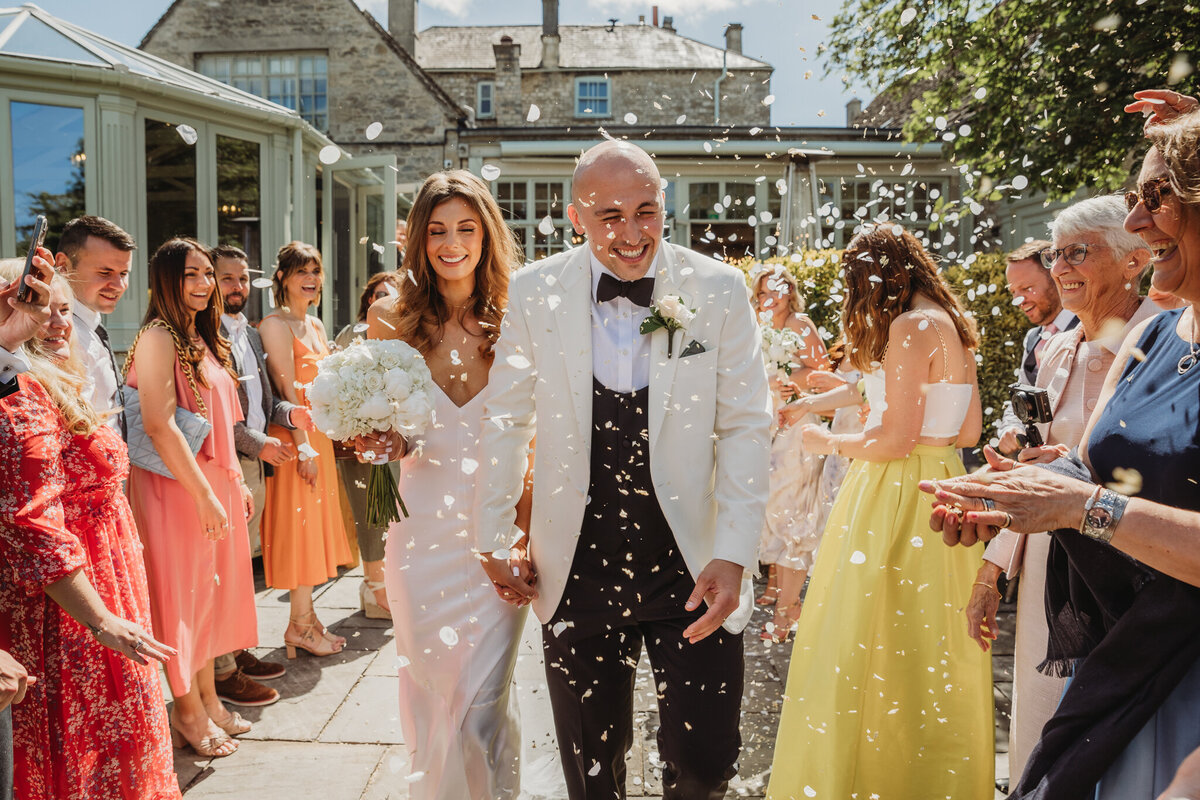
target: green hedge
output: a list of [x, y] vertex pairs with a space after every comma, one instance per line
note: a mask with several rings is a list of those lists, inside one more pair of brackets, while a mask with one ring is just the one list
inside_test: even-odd
[[[978, 376], [984, 415], [985, 439], [992, 438], [1011, 384], [1021, 359], [1023, 337], [1030, 324], [1006, 290], [1005, 259], [1003, 253], [978, 254], [970, 264], [946, 264], [942, 267], [947, 280], [958, 293], [967, 309], [976, 318], [981, 340], [978, 361]], [[750, 277], [761, 263], [783, 264], [794, 274], [805, 295], [807, 312], [829, 343], [838, 335], [841, 309], [841, 250], [822, 250], [804, 252], [760, 262], [748, 260], [736, 263]]]

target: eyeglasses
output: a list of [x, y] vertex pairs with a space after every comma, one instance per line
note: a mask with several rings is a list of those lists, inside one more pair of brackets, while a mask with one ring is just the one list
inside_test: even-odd
[[1166, 176], [1148, 180], [1140, 185], [1136, 191], [1129, 191], [1125, 193], [1125, 201], [1128, 211], [1132, 211], [1141, 201], [1148, 212], [1155, 213], [1160, 210], [1163, 196], [1171, 193], [1170, 181]]
[[1080, 243], [1074, 243], [1060, 249], [1047, 248], [1039, 252], [1042, 265], [1046, 269], [1051, 269], [1061, 255], [1068, 265], [1077, 266], [1083, 263], [1090, 249], [1099, 249], [1105, 245]]

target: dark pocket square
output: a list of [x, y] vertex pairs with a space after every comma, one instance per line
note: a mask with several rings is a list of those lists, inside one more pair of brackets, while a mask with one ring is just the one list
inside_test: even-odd
[[697, 340], [692, 340], [681, 353], [681, 357], [684, 358], [706, 352], [707, 348]]

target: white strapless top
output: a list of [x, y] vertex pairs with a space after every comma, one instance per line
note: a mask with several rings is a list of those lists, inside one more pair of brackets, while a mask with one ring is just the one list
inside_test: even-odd
[[[925, 414], [920, 435], [924, 438], [942, 438], [957, 437], [968, 413], [972, 392], [972, 385], [943, 382], [927, 384], [925, 392]], [[885, 377], [881, 370], [863, 374], [864, 387], [869, 407], [869, 413], [866, 425], [867, 429], [880, 426], [886, 405]]]

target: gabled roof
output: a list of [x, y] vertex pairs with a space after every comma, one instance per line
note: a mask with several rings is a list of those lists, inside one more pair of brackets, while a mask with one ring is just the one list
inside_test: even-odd
[[14, 8], [0, 8], [0, 55], [62, 63], [78, 64], [95, 68], [135, 74], [172, 87], [184, 89], [271, 113], [297, 117], [295, 111], [201, 75], [160, 58], [116, 42], [53, 16], [32, 4]]
[[[730, 70], [773, 70], [768, 63], [697, 41], [656, 26], [635, 24], [610, 27], [602, 25], [568, 25], [560, 27], [559, 65], [561, 69], [596, 71], [627, 69], [721, 70], [724, 57]], [[416, 59], [425, 69], [433, 71], [486, 71], [495, 69], [493, 45], [499, 43], [502, 36], [508, 36], [521, 47], [520, 62], [522, 69], [534, 69], [542, 64], [541, 25], [514, 25], [510, 26], [438, 26], [425, 29], [417, 36]]]
[[[395, 55], [401, 59], [434, 97], [443, 105], [453, 118], [462, 121], [467, 119], [467, 113], [422, 67], [412, 54], [408, 53], [370, 13], [362, 9], [352, 0], [344, 0], [356, 13], [360, 14]], [[174, 0], [171, 4], [144, 36], [138, 47], [145, 48], [177, 7], [188, 0]]]

